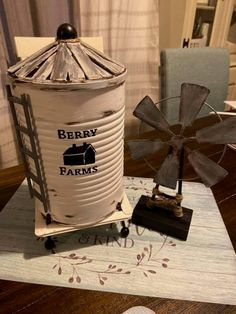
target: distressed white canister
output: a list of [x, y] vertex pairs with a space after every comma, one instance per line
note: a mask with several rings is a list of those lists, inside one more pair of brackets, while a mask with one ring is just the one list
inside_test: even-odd
[[[79, 40], [73, 27], [66, 25], [59, 26], [55, 42], [37, 52], [31, 56], [8, 69], [8, 74], [11, 80], [12, 95], [19, 97], [23, 94], [29, 95], [32, 123], [37, 141], [37, 152], [40, 163], [41, 174], [45, 183], [50, 215], [54, 221], [71, 225], [87, 226], [95, 224], [111, 214], [116, 210], [117, 203], [121, 202], [123, 193], [122, 181], [123, 173], [123, 143], [124, 121], [124, 94], [126, 69], [120, 64]], [[21, 126], [27, 127], [24, 111], [20, 105], [16, 110], [18, 120]], [[28, 164], [32, 173], [37, 175], [33, 159], [27, 158]], [[30, 138], [26, 135], [22, 135], [23, 141], [26, 148], [30, 149]], [[39, 187], [35, 183], [35, 189], [39, 191]], [[42, 206], [41, 212], [45, 214]]]

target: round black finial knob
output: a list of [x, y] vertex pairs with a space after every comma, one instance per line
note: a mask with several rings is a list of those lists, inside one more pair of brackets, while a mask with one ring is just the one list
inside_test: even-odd
[[57, 30], [57, 40], [60, 40], [73, 39], [77, 38], [77, 32], [76, 30], [72, 25], [68, 23], [64, 23], [59, 26]]

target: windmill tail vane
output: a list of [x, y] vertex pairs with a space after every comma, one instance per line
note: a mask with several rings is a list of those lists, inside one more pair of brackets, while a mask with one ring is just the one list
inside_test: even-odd
[[185, 137], [184, 132], [186, 128], [191, 126], [205, 102], [210, 92], [206, 87], [195, 84], [187, 83], [182, 83], [181, 88], [179, 111], [179, 123], [181, 127], [180, 133], [176, 134], [170, 129], [170, 124], [149, 96], [144, 97], [137, 106], [134, 111], [133, 115], [155, 129], [166, 133], [171, 136], [170, 140], [165, 142], [158, 139], [150, 139], [129, 141], [128, 145], [133, 159], [140, 159], [157, 152], [167, 145], [172, 148], [154, 177], [154, 181], [157, 185], [161, 185], [168, 188], [175, 189], [179, 178], [179, 174], [180, 154], [181, 150], [185, 150], [189, 162], [202, 181], [207, 187], [211, 187], [223, 179], [228, 174], [226, 170], [222, 168], [219, 164], [213, 161], [197, 150], [191, 150], [186, 144], [194, 138], [198, 143], [221, 144], [225, 144], [236, 143], [236, 117], [232, 117], [208, 127], [206, 127], [197, 131], [195, 137]]

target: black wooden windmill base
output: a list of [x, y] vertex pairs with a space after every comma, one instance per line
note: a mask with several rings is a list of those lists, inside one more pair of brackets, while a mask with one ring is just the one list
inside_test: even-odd
[[183, 217], [176, 217], [172, 211], [162, 207], [156, 206], [151, 208], [146, 205], [150, 197], [142, 195], [133, 211], [132, 219], [132, 223], [153, 230], [157, 231], [176, 238], [186, 241], [188, 236], [193, 210], [183, 207], [182, 206], [183, 213]]

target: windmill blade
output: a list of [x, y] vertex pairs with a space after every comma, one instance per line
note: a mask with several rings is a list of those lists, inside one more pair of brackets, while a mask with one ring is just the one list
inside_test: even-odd
[[157, 140], [138, 140], [136, 141], [128, 141], [128, 145], [131, 152], [131, 158], [135, 160], [145, 157], [145, 156], [153, 154], [165, 146], [165, 142], [164, 142]]
[[198, 114], [210, 92], [210, 90], [203, 86], [197, 85], [198, 84], [183, 83], [181, 86], [180, 109], [179, 107], [179, 120], [181, 125], [183, 130], [186, 126], [190, 126]]
[[168, 188], [175, 189], [176, 187], [177, 182], [179, 174], [179, 161], [176, 155], [174, 154], [168, 154], [161, 167], [154, 178], [154, 182], [159, 185], [161, 185]]
[[145, 96], [137, 106], [133, 113], [134, 115], [135, 116], [144, 122], [156, 129], [167, 132], [173, 136], [173, 132], [169, 129], [170, 125], [169, 124], [161, 112], [155, 105], [151, 98], [149, 96]]
[[194, 150], [189, 153], [188, 158], [188, 159], [190, 163], [193, 167], [195, 171], [201, 179], [205, 186], [210, 187], [214, 185], [223, 179], [228, 173], [226, 170], [216, 163], [198, 151]]
[[215, 125], [204, 128], [196, 132], [196, 137], [198, 142], [201, 143], [208, 142], [206, 143], [223, 144], [231, 144], [236, 143], [236, 116], [235, 116], [228, 118], [223, 121], [216, 124]]

